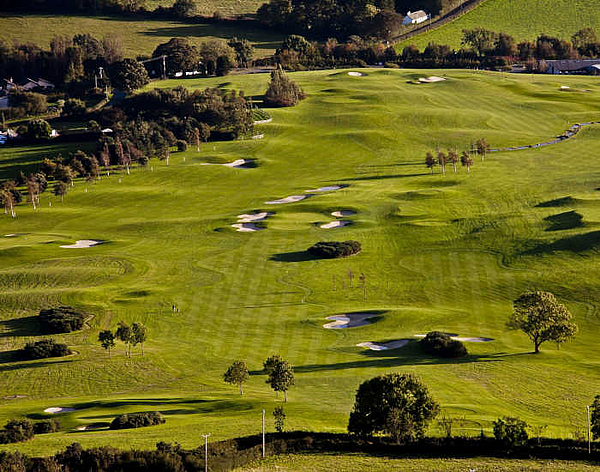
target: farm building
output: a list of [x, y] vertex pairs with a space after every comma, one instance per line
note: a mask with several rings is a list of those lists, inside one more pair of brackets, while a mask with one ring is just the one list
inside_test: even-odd
[[429, 19], [431, 17], [425, 11], [421, 10], [414, 12], [408, 12], [404, 18], [402, 23], [403, 25], [418, 24], [423, 22]]
[[584, 60], [549, 60], [545, 62], [548, 64], [547, 74], [571, 74], [594, 75], [600, 75], [600, 59], [588, 59]]

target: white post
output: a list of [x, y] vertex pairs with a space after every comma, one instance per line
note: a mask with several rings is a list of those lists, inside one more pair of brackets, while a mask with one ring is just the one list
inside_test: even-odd
[[203, 436], [205, 440], [205, 472], [209, 471], [208, 470], [208, 448], [207, 446], [208, 442], [208, 438], [210, 435], [210, 433], [206, 434], [202, 434], [202, 438]]
[[590, 406], [586, 406], [587, 412], [588, 433], [588, 454], [591, 454], [591, 430], [590, 411]]
[[265, 411], [263, 408], [262, 413], [262, 457], [265, 458]]

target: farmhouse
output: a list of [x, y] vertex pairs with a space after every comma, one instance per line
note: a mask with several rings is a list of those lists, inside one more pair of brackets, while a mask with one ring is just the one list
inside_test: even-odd
[[407, 15], [404, 18], [402, 24], [405, 25], [415, 24], [419, 24], [429, 19], [431, 17], [424, 10], [418, 10], [420, 11], [412, 12], [408, 11]]
[[586, 59], [584, 60], [549, 60], [545, 62], [548, 64], [547, 74], [567, 74], [600, 75], [600, 59]]

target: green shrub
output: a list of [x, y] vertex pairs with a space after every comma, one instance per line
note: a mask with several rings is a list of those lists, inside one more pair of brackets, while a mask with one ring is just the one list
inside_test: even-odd
[[361, 244], [357, 241], [349, 241], [340, 242], [336, 241], [324, 242], [319, 242], [308, 249], [308, 253], [316, 257], [325, 258], [336, 258], [345, 257], [359, 253], [361, 250]]
[[43, 434], [56, 432], [60, 430], [60, 422], [55, 419], [47, 419], [33, 424], [33, 430], [35, 434]]
[[17, 353], [17, 357], [21, 360], [26, 360], [41, 359], [55, 357], [63, 357], [72, 354], [72, 351], [68, 348], [66, 344], [60, 344], [51, 339], [48, 339], [35, 342], [27, 343], [26, 346]]
[[143, 413], [123, 414], [113, 420], [110, 425], [110, 429], [124, 429], [137, 428], [151, 426], [165, 423], [165, 420], [159, 412], [145, 412]]
[[419, 343], [424, 352], [437, 356], [447, 358], [454, 358], [466, 356], [468, 353], [466, 348], [461, 341], [451, 339], [449, 335], [442, 332], [434, 331], [428, 333]]
[[49, 334], [62, 333], [67, 333], [82, 329], [84, 322], [84, 314], [69, 306], [60, 306], [57, 307], [40, 310], [38, 318], [42, 331]]
[[34, 427], [32, 422], [27, 419], [12, 419], [5, 425], [4, 430], [0, 431], [0, 444], [6, 444], [20, 442], [28, 440], [34, 437]]
[[508, 449], [525, 446], [528, 440], [527, 423], [517, 418], [509, 417], [503, 417], [493, 422], [493, 427], [494, 437], [504, 445]]

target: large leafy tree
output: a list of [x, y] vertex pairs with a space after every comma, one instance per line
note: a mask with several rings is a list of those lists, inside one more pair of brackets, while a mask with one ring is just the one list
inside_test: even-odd
[[243, 393], [243, 389], [242, 387], [243, 383], [247, 381], [249, 377], [249, 374], [247, 366], [244, 362], [240, 360], [236, 360], [231, 364], [223, 375], [224, 381], [230, 384], [239, 386], [240, 394], [241, 396]]
[[483, 56], [494, 49], [498, 38], [498, 34], [494, 32], [481, 27], [470, 30], [463, 30], [463, 35], [462, 44], [471, 47], [479, 56]]
[[111, 67], [111, 73], [110, 75], [112, 84], [115, 88], [129, 93], [148, 84], [150, 79], [146, 70], [143, 65], [132, 59], [124, 59], [121, 61], [115, 62]]
[[102, 347], [108, 351], [108, 356], [111, 357], [111, 348], [115, 346], [115, 336], [113, 332], [109, 330], [104, 330], [99, 333], [98, 337], [98, 341], [99, 341]]
[[405, 441], [423, 437], [428, 423], [436, 417], [440, 409], [438, 404], [418, 377], [412, 374], [401, 374], [393, 373], [376, 377], [364, 382], [360, 385], [356, 394], [355, 404], [350, 416], [348, 427], [349, 432], [363, 436], [384, 433], [391, 435], [396, 441]]
[[173, 38], [165, 43], [158, 45], [153, 53], [153, 57], [167, 56], [166, 60], [167, 68], [171, 73], [172, 72], [196, 70], [200, 57], [198, 51], [195, 46], [191, 45], [186, 38]]
[[547, 341], [552, 341], [560, 344], [574, 337], [578, 331], [578, 327], [572, 320], [572, 315], [564, 305], [558, 302], [552, 293], [539, 291], [523, 293], [513, 303], [514, 310], [509, 319], [508, 326], [513, 329], [519, 329], [525, 333], [534, 344], [535, 353], [539, 352], [541, 344]]
[[27, 128], [27, 138], [34, 140], [44, 140], [49, 139], [52, 133], [52, 128], [48, 122], [42, 119], [34, 119], [29, 122]]
[[265, 103], [272, 106], [286, 107], [295, 105], [306, 96], [304, 92], [296, 83], [289, 79], [280, 66], [271, 73], [271, 80], [268, 88], [265, 94]]
[[147, 338], [147, 331], [148, 333], [147, 327], [143, 324], [139, 322], [134, 322], [131, 327], [131, 344], [135, 346], [135, 345], [140, 344], [141, 348], [141, 353], [143, 357], [144, 352], [143, 345]]
[[284, 401], [287, 402], [287, 390], [295, 384], [295, 380], [293, 368], [287, 361], [280, 360], [274, 364], [268, 375], [267, 382], [275, 392], [284, 391]]

